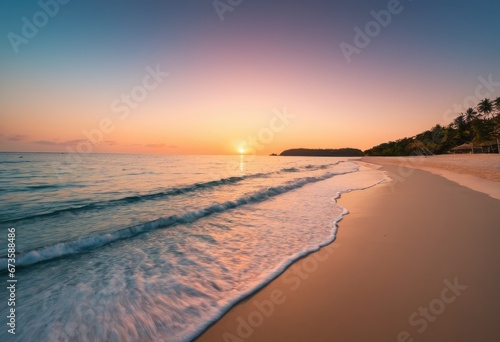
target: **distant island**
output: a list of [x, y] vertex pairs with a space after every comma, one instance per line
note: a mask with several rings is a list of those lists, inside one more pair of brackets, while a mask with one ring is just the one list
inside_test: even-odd
[[284, 151], [280, 153], [280, 156], [311, 156], [326, 157], [324, 156], [333, 157], [351, 157], [364, 156], [364, 154], [361, 150], [353, 148], [328, 149], [314, 149], [299, 148], [295, 149], [289, 149]]

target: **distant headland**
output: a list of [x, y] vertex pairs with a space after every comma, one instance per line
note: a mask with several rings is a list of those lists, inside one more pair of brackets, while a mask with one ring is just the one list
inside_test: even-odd
[[280, 153], [280, 156], [311, 156], [326, 157], [324, 156], [333, 157], [351, 157], [364, 156], [364, 154], [361, 150], [353, 148], [328, 149], [316, 149], [299, 148], [295, 149], [289, 149], [284, 151]]

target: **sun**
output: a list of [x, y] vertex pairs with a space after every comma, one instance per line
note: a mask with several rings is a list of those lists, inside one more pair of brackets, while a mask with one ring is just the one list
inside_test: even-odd
[[245, 153], [245, 149], [243, 148], [239, 148], [238, 150], [239, 154], [244, 154]]

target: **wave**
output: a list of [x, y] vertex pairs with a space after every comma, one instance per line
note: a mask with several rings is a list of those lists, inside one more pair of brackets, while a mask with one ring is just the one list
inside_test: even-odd
[[49, 184], [31, 185], [18, 189], [8, 189], [4, 191], [9, 192], [27, 192], [35, 190], [59, 189], [74, 188], [84, 188], [85, 186], [81, 184], [62, 184], [56, 183], [58, 184]]
[[[56, 188], [60, 188], [60, 186], [56, 184], [45, 184], [43, 185], [34, 185], [28, 186], [24, 189], [22, 190], [28, 190], [26, 191], [33, 190], [52, 189]], [[75, 185], [72, 186], [75, 187]]]
[[[330, 236], [316, 246], [312, 246], [294, 255], [291, 255], [280, 264], [270, 271], [269, 274], [253, 287], [245, 291], [240, 293], [231, 300], [224, 306], [219, 308], [219, 311], [209, 319], [201, 326], [197, 329], [191, 331], [191, 335], [185, 340], [191, 341], [195, 340], [215, 322], [217, 321], [232, 308], [260, 290], [280, 275], [294, 263], [298, 260], [311, 254], [332, 243], [336, 240], [338, 229], [338, 224], [349, 212], [346, 208], [341, 206], [342, 212], [332, 220], [332, 224], [333, 228]], [[351, 192], [352, 191], [366, 190], [391, 179], [386, 174], [385, 178], [371, 185], [365, 187], [355, 188], [344, 191], [337, 192], [332, 199], [336, 204], [342, 194]]]
[[11, 223], [23, 220], [56, 216], [65, 213], [76, 213], [89, 210], [94, 210], [106, 208], [112, 206], [127, 204], [131, 204], [143, 201], [161, 199], [172, 196], [176, 196], [195, 191], [212, 188], [223, 185], [233, 184], [249, 178], [253, 178], [267, 176], [263, 173], [257, 173], [251, 175], [245, 176], [224, 178], [219, 180], [192, 184], [187, 186], [168, 189], [160, 192], [140, 195], [134, 195], [116, 199], [105, 201], [100, 201], [94, 202], [80, 206], [65, 208], [43, 213], [36, 214], [19, 218], [4, 220], [0, 220], [0, 223]]
[[279, 171], [279, 173], [284, 172], [299, 172], [304, 170], [309, 171], [321, 170], [326, 169], [329, 167], [334, 166], [340, 163], [342, 163], [345, 161], [340, 161], [333, 163], [329, 164], [317, 165], [310, 164], [299, 168], [297, 167], [283, 168], [283, 169]]
[[18, 161], [0, 161], [0, 164], [11, 164], [26, 163], [33, 162], [30, 160], [20, 160]]
[[[176, 225], [192, 223], [204, 217], [223, 212], [249, 204], [255, 204], [296, 189], [302, 187], [307, 184], [322, 181], [330, 178], [334, 176], [356, 172], [360, 169], [358, 168], [349, 171], [334, 173], [329, 172], [321, 176], [300, 178], [282, 185], [268, 188], [243, 196], [236, 200], [213, 205], [202, 209], [182, 214], [165, 217], [134, 226], [107, 233], [93, 234], [71, 241], [60, 242], [53, 245], [43, 247], [20, 254], [16, 256], [16, 266], [25, 266], [62, 257], [69, 255], [83, 253], [119, 240], [130, 238], [140, 234], [163, 228], [171, 227]], [[0, 259], [0, 271], [7, 269], [7, 259]]]
[[340, 161], [338, 162], [337, 162], [330, 164], [317, 165], [311, 164], [304, 166], [304, 169], [311, 170], [319, 170], [328, 168], [328, 167], [336, 165], [345, 161]]
[[[234, 184], [249, 179], [267, 177], [275, 173], [288, 172], [300, 172], [299, 168], [284, 168], [279, 171], [266, 173], [258, 173], [241, 176], [236, 176], [212, 181], [197, 183], [181, 187], [167, 189], [163, 191], [152, 193], [134, 195], [106, 201], [98, 201], [89, 203], [84, 205], [58, 209], [52, 211], [39, 213], [27, 216], [5, 219], [0, 219], [0, 223], [5, 224], [12, 224], [24, 220], [29, 220], [39, 218], [44, 218], [56, 216], [62, 214], [76, 214], [84, 211], [93, 210], [98, 210], [119, 205], [128, 205], [143, 201], [164, 199], [169, 197], [182, 195], [187, 193], [204, 190], [226, 185]], [[60, 187], [57, 185], [51, 185], [31, 186], [29, 190], [37, 190], [55, 188]], [[313, 170], [322, 169], [338, 164], [338, 163], [315, 166]], [[313, 165], [309, 165], [304, 168], [311, 172]]]

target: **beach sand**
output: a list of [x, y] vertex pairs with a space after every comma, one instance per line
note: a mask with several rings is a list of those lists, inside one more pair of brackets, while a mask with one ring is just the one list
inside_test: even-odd
[[[398, 175], [399, 179], [367, 190], [344, 194], [338, 202], [351, 212], [339, 224], [339, 230], [335, 242], [297, 261], [282, 274], [258, 292], [238, 304], [200, 336], [196, 341], [500, 341], [500, 247], [500, 202], [492, 197], [457, 184], [440, 176], [422, 170], [406, 169], [403, 175], [399, 166], [384, 165], [382, 169], [393, 175]], [[370, 157], [370, 161], [384, 164], [382, 159], [378, 161]]]
[[396, 181], [406, 176], [406, 168], [416, 168], [440, 175], [448, 179], [477, 191], [485, 193], [496, 199], [500, 199], [500, 154], [453, 154], [451, 155], [438, 155], [427, 157], [420, 156], [408, 157], [367, 157], [361, 158], [362, 161], [388, 165], [399, 165], [398, 174], [393, 174]]

